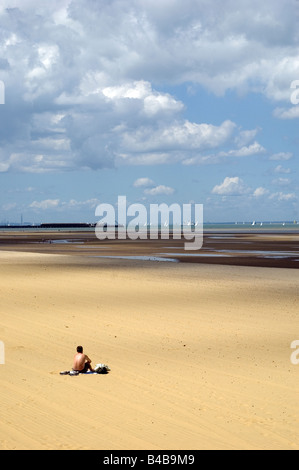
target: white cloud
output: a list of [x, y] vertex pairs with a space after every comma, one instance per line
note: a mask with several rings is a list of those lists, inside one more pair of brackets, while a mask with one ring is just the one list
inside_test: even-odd
[[279, 177], [281, 178], [274, 179], [272, 182], [272, 184], [280, 186], [289, 186], [291, 182], [289, 178], [285, 178]]
[[280, 161], [285, 161], [291, 159], [293, 156], [294, 155], [290, 152], [278, 152], [280, 153], [276, 153], [270, 156], [269, 160]]
[[50, 209], [57, 208], [57, 207], [59, 204], [59, 199], [46, 199], [48, 200], [38, 201], [33, 201], [29, 206], [30, 208], [37, 209], [45, 210]]
[[160, 126], [157, 128], [143, 127], [133, 131], [124, 132], [122, 136], [122, 147], [126, 150], [132, 152], [154, 152], [163, 150], [167, 151], [188, 150], [195, 150], [213, 148], [217, 147], [226, 142], [231, 136], [235, 127], [234, 123], [230, 121], [223, 122], [220, 126], [216, 126], [209, 124], [197, 124], [186, 120], [183, 122], [177, 122], [167, 126]]
[[164, 113], [166, 112], [175, 113], [183, 110], [184, 106], [182, 102], [176, 100], [169, 94], [153, 91], [150, 83], [142, 80], [140, 81], [135, 81], [131, 83], [126, 83], [120, 86], [106, 87], [102, 90], [103, 95], [116, 103], [120, 100], [136, 100], [140, 101], [144, 113], [149, 116], [154, 116], [160, 113]]
[[160, 185], [150, 189], [145, 189], [144, 192], [147, 195], [153, 196], [162, 195], [170, 195], [174, 193], [174, 189], [170, 187], [162, 185]]
[[[3, 124], [0, 133], [6, 157], [0, 160], [0, 172], [10, 171], [39, 172], [110, 168], [120, 164], [151, 164], [155, 162], [171, 163], [195, 158], [194, 153], [229, 146], [237, 125], [227, 120], [220, 124], [193, 122], [183, 117], [184, 105], [179, 99], [163, 90], [167, 84], [187, 84], [203, 87], [220, 96], [228, 90], [263, 93], [272, 100], [285, 101], [290, 100], [290, 85], [297, 73], [299, 40], [292, 0], [267, 0], [263, 2], [240, 0], [237, 8], [233, 0], [222, 3], [199, 0], [127, 1], [111, 0], [104, 4], [90, 0], [66, 0], [47, 2], [12, 0], [2, 0], [0, 10], [1, 43], [0, 50], [2, 79], [6, 86], [6, 103], [7, 123], [0, 115]], [[235, 141], [236, 149], [231, 150], [231, 156], [246, 156], [263, 152], [263, 147], [257, 142], [252, 143], [258, 133], [255, 129], [240, 132]], [[291, 112], [297, 114], [295, 105]]]
[[251, 130], [248, 130], [240, 131], [239, 136], [238, 134], [234, 140], [236, 145], [240, 148], [248, 145], [256, 136], [259, 130], [260, 129], [255, 129]]
[[299, 107], [298, 105], [287, 108], [276, 108], [273, 113], [274, 116], [280, 119], [286, 119], [284, 120], [291, 119], [295, 119], [299, 118]]
[[147, 165], [149, 166], [154, 165], [158, 165], [174, 163], [181, 160], [181, 155], [177, 152], [162, 152], [156, 151], [158, 152], [136, 153], [132, 153], [120, 154], [116, 157], [119, 164], [124, 163], [128, 165]]
[[197, 155], [193, 157], [187, 158], [185, 158], [182, 162], [183, 165], [187, 166], [192, 165], [211, 164], [217, 163], [221, 160], [218, 155], [214, 154], [210, 154], [206, 155]]
[[227, 152], [223, 152], [219, 153], [219, 156], [223, 157], [227, 156], [236, 157], [245, 157], [253, 155], [261, 154], [266, 152], [266, 149], [261, 145], [257, 142], [254, 142], [254, 143], [248, 146], [244, 146], [238, 149], [231, 150]]
[[65, 201], [61, 203], [61, 206], [63, 210], [67, 210], [80, 209], [88, 208], [92, 209], [96, 207], [100, 202], [97, 198], [93, 198], [83, 201], [78, 201], [74, 199], [69, 200], [71, 201], [65, 202]]
[[297, 200], [297, 197], [295, 193], [289, 193], [278, 192], [271, 194], [270, 199], [276, 199], [279, 201], [288, 201]]
[[275, 173], [284, 174], [290, 174], [291, 172], [290, 168], [285, 168], [281, 166], [283, 165], [278, 165], [274, 170]]
[[[124, 3], [117, 0], [111, 0], [104, 7], [90, 0], [62, 1], [43, 2], [38, 5], [33, 1], [18, 1], [6, 2], [20, 8], [26, 20], [17, 30], [13, 11], [8, 13], [2, 10], [6, 40], [14, 34], [19, 36], [21, 43], [39, 38], [42, 46], [49, 48], [57, 44], [67, 62], [68, 72], [96, 70], [101, 70], [113, 78], [117, 76], [120, 83], [147, 75], [151, 82], [164, 80], [178, 82], [200, 83], [219, 94], [229, 88], [256, 89], [278, 98], [283, 95], [296, 74], [296, 67], [298, 38], [296, 34], [296, 19], [293, 13], [293, 1], [266, 0], [262, 3], [249, 0], [240, 0], [237, 9], [234, 1], [228, 0], [224, 4], [197, 0], [150, 1], [130, 0]], [[36, 56], [42, 59], [46, 65], [53, 63], [53, 56], [40, 54]]]
[[73, 168], [73, 163], [69, 161], [69, 157], [59, 154], [51, 154], [49, 151], [49, 154], [15, 153], [11, 154], [9, 158], [8, 157], [7, 169], [15, 170], [23, 172], [34, 173], [46, 173], [61, 170], [67, 170]]
[[70, 199], [69, 201], [62, 201], [59, 199], [48, 199], [40, 201], [33, 201], [28, 207], [32, 209], [41, 210], [48, 210], [53, 209], [60, 210], [64, 211], [69, 210], [93, 209], [100, 203], [99, 199], [95, 198], [91, 198], [83, 201], [79, 201], [74, 199]]
[[[194, 155], [183, 159], [182, 162], [184, 165], [209, 164], [216, 164], [222, 162], [226, 158], [244, 158], [252, 156], [266, 153], [266, 149], [262, 145], [255, 141], [251, 144], [248, 143], [253, 139], [258, 131], [257, 129], [253, 130], [249, 130], [241, 131], [232, 139], [230, 134], [227, 138], [227, 144], [234, 143], [237, 147], [230, 150], [216, 152], [211, 154], [207, 154], [203, 153]], [[242, 145], [246, 143], [250, 145]]]
[[226, 177], [223, 182], [219, 185], [217, 185], [212, 189], [212, 193], [214, 194], [223, 195], [240, 195], [248, 193], [249, 189], [249, 188], [245, 186], [243, 180], [238, 177]]
[[263, 187], [258, 187], [254, 192], [254, 194], [253, 192], [254, 197], [260, 197], [264, 196], [269, 193], [269, 191]]
[[133, 184], [133, 186], [138, 188], [139, 187], [144, 187], [153, 186], [154, 184], [154, 183], [151, 179], [146, 177], [141, 177], [143, 178], [138, 178]]
[[0, 162], [0, 173], [3, 172], [3, 173], [7, 171], [9, 168], [9, 163], [5, 162]]

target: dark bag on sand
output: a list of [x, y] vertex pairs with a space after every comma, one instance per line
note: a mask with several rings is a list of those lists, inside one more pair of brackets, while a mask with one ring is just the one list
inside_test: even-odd
[[95, 371], [99, 374], [107, 374], [109, 370], [110, 370], [108, 366], [104, 364], [98, 364], [97, 366], [96, 364]]
[[103, 374], [107, 374], [108, 372], [107, 368], [105, 367], [104, 367], [99, 371], [98, 372], [98, 373]]

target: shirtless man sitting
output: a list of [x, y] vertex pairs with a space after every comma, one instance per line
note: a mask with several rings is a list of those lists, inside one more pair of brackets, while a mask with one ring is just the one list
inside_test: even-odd
[[82, 373], [86, 373], [89, 369], [91, 372], [95, 372], [93, 368], [91, 366], [91, 361], [89, 357], [87, 355], [83, 354], [83, 347], [78, 345], [77, 349], [77, 353], [74, 357], [73, 367], [73, 371], [76, 371]]

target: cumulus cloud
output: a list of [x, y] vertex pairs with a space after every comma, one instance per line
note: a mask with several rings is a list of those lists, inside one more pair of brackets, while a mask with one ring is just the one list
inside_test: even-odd
[[272, 183], [272, 184], [280, 186], [289, 186], [291, 182], [292, 181], [288, 178], [284, 178], [280, 177], [278, 178], [273, 180]]
[[225, 195], [235, 195], [233, 196], [242, 195], [248, 193], [249, 189], [244, 183], [242, 179], [238, 177], [226, 177], [223, 182], [219, 185], [216, 185], [212, 190], [212, 194]]
[[240, 148], [248, 145], [256, 136], [258, 132], [258, 129], [251, 129], [253, 130], [248, 130], [240, 131], [238, 135], [236, 136], [234, 140], [236, 145]]
[[289, 193], [277, 192], [270, 195], [270, 199], [276, 199], [279, 201], [293, 201], [297, 200], [297, 197], [295, 193]]
[[68, 200], [70, 201], [63, 201], [59, 199], [48, 199], [40, 201], [33, 201], [28, 207], [35, 210], [40, 211], [54, 209], [63, 210], [61, 211], [72, 210], [89, 209], [93, 209], [101, 202], [96, 198], [92, 198], [84, 201], [80, 201], [73, 199]]
[[[205, 0], [121, 1], [66, 0], [45, 2], [14, 0], [2, 0], [0, 8], [0, 25], [1, 29], [0, 60], [1, 78], [5, 84], [6, 104], [0, 110], [1, 127], [0, 136], [2, 151], [0, 158], [0, 172], [10, 171], [41, 172], [110, 168], [123, 164], [150, 164], [154, 161], [170, 163], [184, 160], [183, 152], [200, 152], [228, 145], [234, 135], [236, 124], [227, 120], [220, 124], [192, 122], [183, 118], [184, 104], [174, 96], [162, 90], [165, 83], [172, 84], [192, 83], [219, 95], [231, 90], [262, 93], [272, 100], [289, 102], [291, 81], [296, 77], [299, 63], [296, 15], [292, 13], [296, 5], [295, 1], [266, 0], [262, 3], [255, 0], [240, 0], [237, 10], [234, 1], [210, 2]], [[248, 129], [237, 136], [231, 155], [247, 156], [264, 150], [258, 142], [252, 143], [257, 131]], [[297, 114], [297, 107], [293, 107], [290, 113]]]
[[[182, 160], [182, 165], [210, 164], [214, 164], [222, 162], [226, 159], [235, 158], [244, 158], [257, 155], [264, 154], [266, 153], [266, 149], [256, 141], [250, 144], [250, 141], [256, 136], [257, 130], [246, 130], [237, 132], [236, 136], [233, 132], [227, 135], [226, 144], [231, 145], [235, 147], [225, 151], [220, 151], [213, 153], [197, 153], [193, 156], [190, 156]], [[216, 149], [221, 148], [221, 144], [216, 144]], [[232, 127], [232, 131], [237, 130]], [[236, 137], [232, 138], [233, 134]], [[247, 145], [242, 145], [246, 143]]]
[[118, 155], [117, 161], [121, 164], [123, 163], [129, 165], [147, 165], [145, 166], [168, 164], [177, 162], [181, 160], [181, 154], [178, 152], [163, 152], [155, 151], [157, 152], [137, 153], [123, 153]]
[[274, 172], [276, 173], [283, 174], [287, 174], [291, 173], [291, 172], [290, 168], [285, 168], [281, 166], [283, 165], [277, 165], [279, 166], [275, 167]]
[[259, 187], [257, 188], [256, 188], [253, 194], [253, 196], [258, 198], [264, 196], [269, 193], [269, 189], [268, 191], [267, 189], [263, 187]]
[[291, 119], [295, 119], [299, 118], [299, 105], [288, 108], [275, 108], [274, 112], [273, 113], [274, 116], [280, 119], [286, 119], [284, 120]]
[[143, 188], [143, 193], [147, 196], [172, 195], [175, 191], [172, 187], [170, 187], [165, 185], [159, 184], [161, 185], [156, 185], [154, 181], [149, 178], [145, 177], [141, 177], [143, 178], [138, 178], [133, 184], [134, 187], [139, 188]]
[[184, 106], [182, 102], [176, 100], [169, 94], [158, 92], [152, 89], [152, 87], [150, 83], [143, 80], [139, 81], [135, 81], [131, 83], [126, 83], [120, 86], [106, 87], [101, 90], [104, 96], [113, 101], [115, 106], [128, 106], [128, 100], [134, 100], [139, 102], [139, 112], [151, 117], [167, 113], [175, 113], [183, 110]]
[[48, 200], [38, 201], [33, 201], [30, 205], [29, 207], [35, 209], [39, 209], [44, 210], [56, 208], [59, 204], [60, 203], [59, 199], [46, 199]]
[[220, 152], [219, 155], [221, 157], [231, 156], [232, 157], [245, 157], [253, 155], [257, 155], [266, 152], [266, 149], [261, 145], [257, 142], [254, 142], [254, 143], [248, 146], [243, 146], [240, 148], [231, 150], [227, 152]]
[[139, 187], [144, 187], [153, 186], [154, 184], [154, 183], [150, 178], [146, 177], [141, 177], [134, 181], [133, 186], [138, 188]]
[[7, 162], [0, 162], [0, 173], [3, 172], [3, 173], [7, 171], [9, 168], [9, 163]]
[[183, 122], [176, 122], [171, 125], [165, 126], [160, 126], [156, 128], [143, 127], [133, 131], [124, 132], [122, 138], [122, 146], [125, 150], [133, 152], [152, 152], [164, 150], [166, 151], [189, 150], [195, 150], [213, 148], [217, 147], [226, 142], [230, 137], [235, 127], [234, 123], [230, 121], [225, 121], [219, 126], [204, 123], [202, 124], [193, 123], [187, 120]]
[[149, 189], [145, 189], [144, 192], [147, 195], [153, 196], [162, 195], [170, 195], [174, 193], [174, 189], [170, 187], [164, 185], [160, 185]]
[[269, 157], [270, 160], [279, 161], [285, 161], [291, 159], [293, 156], [294, 155], [290, 152], [281, 152], [273, 154]]

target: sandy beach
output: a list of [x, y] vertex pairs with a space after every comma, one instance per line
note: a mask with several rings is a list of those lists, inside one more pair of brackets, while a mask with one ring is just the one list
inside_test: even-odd
[[[0, 364], [0, 449], [110, 449], [180, 450], [195, 449], [299, 449], [299, 406], [298, 402], [299, 366], [291, 363], [291, 342], [299, 337], [298, 304], [298, 269], [194, 263], [158, 262], [90, 257], [71, 251], [68, 245], [64, 254], [57, 252], [62, 247], [47, 244], [46, 250], [3, 245], [0, 254], [0, 339], [5, 345], [5, 364]], [[60, 376], [59, 371], [71, 368], [75, 349], [81, 343], [94, 364], [101, 362], [109, 365], [112, 371], [106, 375]]]

